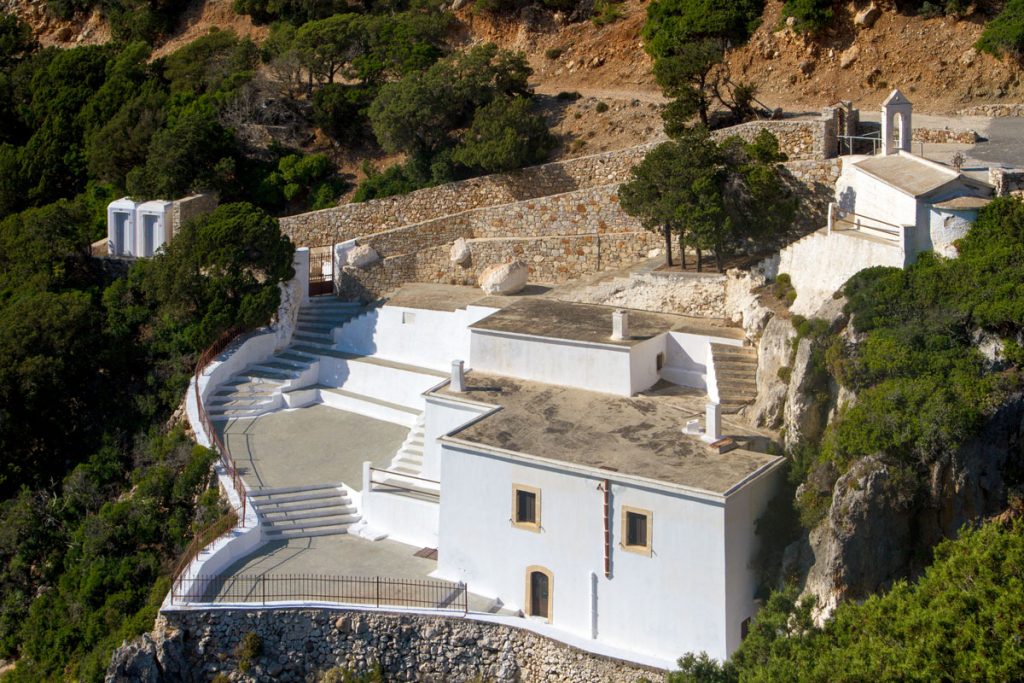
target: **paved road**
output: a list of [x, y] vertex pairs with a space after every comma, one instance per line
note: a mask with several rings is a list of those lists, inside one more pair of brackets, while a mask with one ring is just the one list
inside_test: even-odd
[[981, 162], [1010, 166], [1024, 166], [1024, 118], [997, 118], [990, 121], [987, 132], [987, 140], [977, 144], [966, 153], [970, 159]]

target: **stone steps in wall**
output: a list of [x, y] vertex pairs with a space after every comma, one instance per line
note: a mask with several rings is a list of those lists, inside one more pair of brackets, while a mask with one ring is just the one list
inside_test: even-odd
[[756, 399], [757, 389], [756, 381], [757, 361], [756, 349], [749, 347], [741, 347], [719, 344], [710, 344], [720, 405], [724, 413], [735, 413], [747, 404]]
[[299, 486], [253, 490], [249, 496], [259, 514], [265, 536], [269, 539], [297, 538], [347, 533], [349, 527], [360, 520], [357, 508], [347, 494], [336, 484]]

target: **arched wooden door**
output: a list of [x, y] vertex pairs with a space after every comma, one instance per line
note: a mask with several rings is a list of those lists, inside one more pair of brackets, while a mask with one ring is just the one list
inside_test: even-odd
[[527, 568], [526, 585], [526, 603], [528, 616], [542, 618], [550, 622], [552, 617], [553, 578], [551, 572], [544, 568], [535, 566]]

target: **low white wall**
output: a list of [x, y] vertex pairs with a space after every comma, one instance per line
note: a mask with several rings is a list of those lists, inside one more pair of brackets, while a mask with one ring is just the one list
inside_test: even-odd
[[438, 544], [439, 516], [440, 508], [439, 503], [419, 499], [393, 492], [379, 491], [364, 491], [362, 497], [361, 515], [371, 529], [388, 534], [390, 539], [414, 546], [436, 548]]
[[660, 372], [657, 367], [657, 354], [666, 352], [666, 341], [667, 335], [661, 334], [631, 347], [630, 352], [630, 385], [631, 395], [646, 390], [659, 381], [660, 377]]
[[829, 235], [823, 232], [813, 233], [781, 250], [777, 273], [789, 273], [798, 296], [790, 310], [794, 313], [806, 316], [813, 315], [848, 279], [861, 270], [875, 266], [903, 267], [905, 263], [904, 250], [896, 244], [887, 244], [859, 238], [839, 231]]
[[348, 360], [327, 356], [323, 356], [319, 366], [319, 384], [326, 386], [339, 388], [373, 398], [422, 411], [423, 407], [422, 393], [439, 382], [439, 377], [357, 360]]
[[471, 337], [471, 367], [480, 371], [529, 380], [630, 397], [631, 392], [629, 347], [593, 344], [509, 334], [483, 330], [473, 330]]

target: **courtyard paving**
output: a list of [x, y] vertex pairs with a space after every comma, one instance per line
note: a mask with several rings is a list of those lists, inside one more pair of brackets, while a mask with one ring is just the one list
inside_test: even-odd
[[406, 427], [319, 404], [294, 410], [274, 412], [254, 418], [246, 418], [216, 423], [247, 485], [253, 488], [274, 488], [342, 482], [359, 491], [362, 484], [362, 462], [368, 460], [376, 467], [386, 467], [410, 431]]

